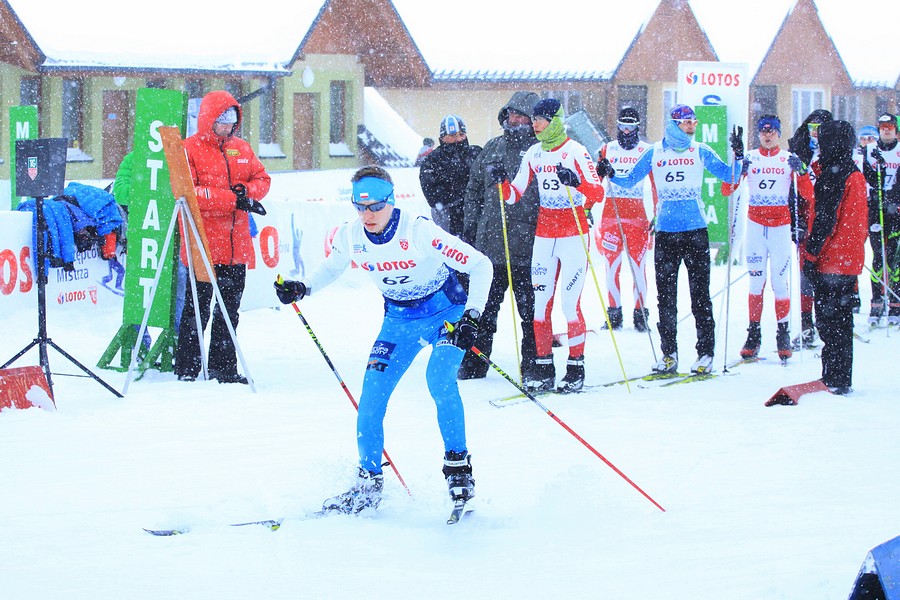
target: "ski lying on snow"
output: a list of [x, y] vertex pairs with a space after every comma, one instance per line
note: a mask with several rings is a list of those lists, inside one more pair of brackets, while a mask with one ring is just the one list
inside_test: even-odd
[[[497, 399], [493, 399], [489, 401], [492, 406], [499, 408], [503, 408], [529, 401], [528, 397], [521, 393]], [[559, 392], [555, 390], [548, 390], [540, 392], [530, 392], [536, 398], [554, 395], [562, 396], [587, 392], [603, 387], [602, 385], [585, 385], [579, 391]]]
[[638, 381], [652, 381], [668, 379], [673, 379], [690, 375], [686, 373], [655, 372], [655, 371], [648, 374], [615, 381], [604, 384], [602, 384], [602, 387], [611, 387], [617, 385]]
[[669, 381], [657, 387], [667, 387], [675, 385], [684, 384], [708, 380], [717, 377], [719, 374], [715, 372], [709, 372], [705, 373], [693, 373], [684, 377], [679, 378], [672, 381]]
[[[284, 519], [270, 520], [263, 520], [229, 524], [229, 527], [241, 527], [253, 525], [263, 526], [274, 532], [279, 529]], [[152, 535], [157, 536], [166, 537], [184, 534], [191, 531], [191, 527], [185, 527], [173, 529], [153, 529], [143, 528], [143, 530]]]

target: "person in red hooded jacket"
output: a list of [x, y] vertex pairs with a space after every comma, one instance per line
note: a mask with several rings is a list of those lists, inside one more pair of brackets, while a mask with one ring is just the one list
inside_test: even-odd
[[[249, 144], [235, 135], [241, 124], [242, 112], [240, 105], [229, 92], [219, 90], [208, 93], [203, 99], [199, 111], [197, 133], [189, 137], [184, 143], [217, 282], [232, 326], [236, 330], [239, 318], [238, 313], [246, 279], [246, 265], [253, 253], [249, 223], [249, 212], [263, 215], [267, 212], [259, 201], [269, 192], [270, 178]], [[181, 381], [194, 381], [201, 371], [201, 357], [192, 292], [190, 284], [185, 288], [184, 308], [180, 323], [176, 350], [175, 373]], [[211, 330], [208, 376], [222, 383], [248, 383], [247, 379], [238, 373], [235, 347], [218, 304], [215, 305]], [[213, 289], [211, 283], [196, 281], [201, 324], [204, 329], [209, 319]], [[187, 264], [186, 247], [182, 245], [180, 253], [182, 263]]]

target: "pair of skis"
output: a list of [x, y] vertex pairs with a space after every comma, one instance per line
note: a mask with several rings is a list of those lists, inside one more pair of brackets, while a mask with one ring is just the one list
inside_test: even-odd
[[[467, 500], [455, 500], [450, 515], [446, 521], [447, 525], [453, 525], [464, 519], [475, 510], [467, 506]], [[238, 527], [257, 526], [264, 527], [272, 531], [278, 531], [286, 518], [279, 518], [228, 524], [229, 527]], [[158, 537], [169, 537], [186, 534], [192, 530], [190, 526], [170, 529], [156, 529], [142, 528], [145, 532]], [[338, 510], [319, 510], [303, 516], [296, 520], [303, 521], [316, 519], [335, 514], [348, 514]]]

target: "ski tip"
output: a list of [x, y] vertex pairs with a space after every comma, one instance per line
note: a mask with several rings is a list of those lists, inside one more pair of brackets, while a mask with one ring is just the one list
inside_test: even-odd
[[191, 530], [189, 528], [177, 529], [155, 529], [141, 528], [146, 532], [154, 536], [161, 537], [169, 537], [183, 534], [188, 532]]

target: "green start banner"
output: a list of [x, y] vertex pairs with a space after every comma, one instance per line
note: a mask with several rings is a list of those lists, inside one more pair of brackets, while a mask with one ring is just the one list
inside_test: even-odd
[[15, 195], [16, 189], [15, 169], [16, 161], [15, 145], [17, 140], [38, 139], [38, 111], [36, 106], [13, 106], [9, 108], [10, 138], [10, 193], [11, 197], [10, 210], [16, 210], [20, 202], [25, 199]]
[[[721, 181], [708, 171], [704, 171], [703, 183], [701, 191], [702, 207], [706, 218], [710, 243], [728, 243], [729, 206], [728, 199], [721, 193]], [[699, 123], [695, 135], [696, 140], [706, 144], [721, 158], [727, 162], [729, 158], [729, 134], [727, 122], [727, 110], [725, 106], [701, 106], [694, 106]]]
[[175, 217], [175, 202], [170, 185], [169, 173], [158, 128], [165, 126], [174, 126], [184, 132], [186, 117], [186, 97], [183, 92], [163, 89], [141, 89], [137, 91], [133, 152], [129, 160], [133, 160], [133, 176], [130, 196], [127, 232], [128, 238], [128, 252], [123, 310], [123, 324], [140, 324], [150, 301], [153, 283], [160, 271], [159, 285], [153, 299], [148, 325], [168, 329], [173, 328], [176, 279], [175, 254], [177, 247], [177, 233], [171, 238], [166, 256], [162, 254], [170, 224]]

